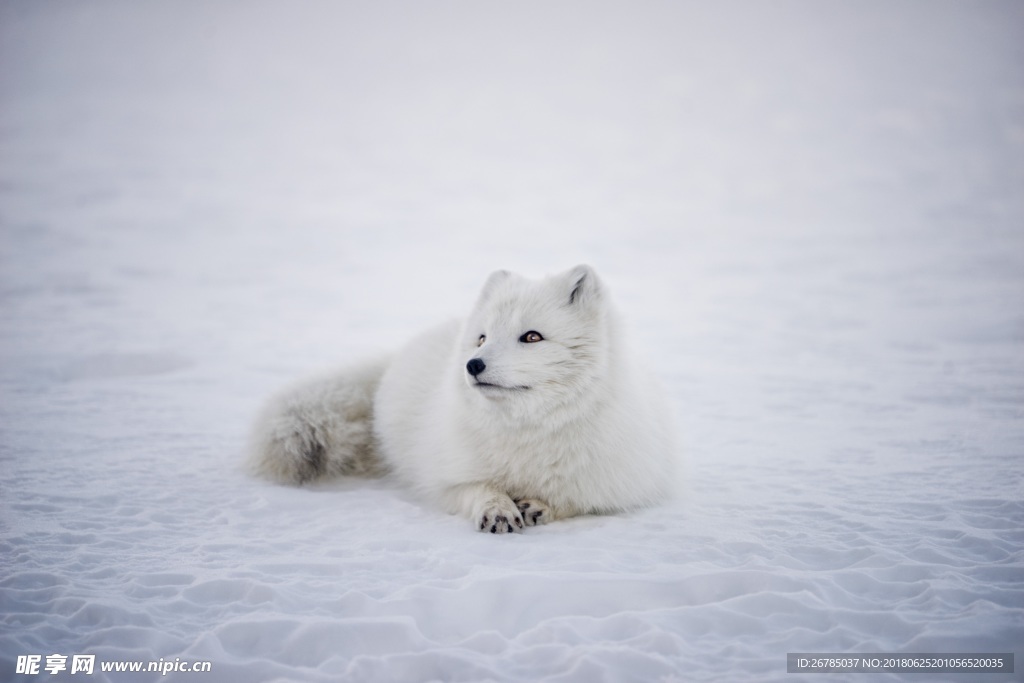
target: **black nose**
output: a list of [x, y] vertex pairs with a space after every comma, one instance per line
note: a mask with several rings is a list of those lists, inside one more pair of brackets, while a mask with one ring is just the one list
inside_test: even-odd
[[466, 368], [470, 375], [475, 377], [484, 371], [486, 367], [485, 363], [479, 358], [474, 358], [467, 362]]

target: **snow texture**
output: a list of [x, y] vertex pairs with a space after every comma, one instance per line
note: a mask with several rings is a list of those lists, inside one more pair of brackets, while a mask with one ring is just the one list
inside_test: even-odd
[[[0, 8], [0, 680], [78, 680], [82, 675], [15, 675], [18, 654], [96, 654], [98, 660], [210, 660], [212, 673], [170, 674], [166, 680], [267, 681], [820, 681], [786, 672], [786, 652], [1015, 652], [1018, 673], [1024, 666], [1024, 11], [1016, 2], [424, 2], [9, 2]], [[445, 316], [465, 314], [489, 271], [503, 267], [539, 276], [583, 262], [596, 266], [673, 398], [689, 482], [678, 502], [634, 514], [572, 519], [503, 538], [475, 532], [468, 522], [427, 509], [388, 480], [344, 481], [304, 488], [274, 487], [243, 472], [245, 438], [263, 400], [303, 374], [390, 349]], [[1019, 675], [931, 676], [928, 680], [1019, 681]], [[921, 680], [921, 675], [850, 675], [827, 680]], [[103, 674], [90, 680], [160, 680], [160, 674]]]

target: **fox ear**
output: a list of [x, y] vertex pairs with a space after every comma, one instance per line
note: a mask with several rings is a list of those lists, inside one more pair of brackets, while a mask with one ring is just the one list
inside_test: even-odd
[[598, 299], [601, 293], [601, 285], [594, 270], [588, 265], [579, 265], [567, 272], [566, 279], [569, 284], [568, 304], [573, 306], [590, 304]]
[[479, 298], [481, 301], [487, 298], [497, 285], [504, 281], [511, 275], [510, 271], [504, 270], [498, 270], [490, 274], [481, 291]]

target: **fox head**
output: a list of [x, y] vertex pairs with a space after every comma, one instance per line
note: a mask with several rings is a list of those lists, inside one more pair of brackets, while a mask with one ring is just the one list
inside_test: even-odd
[[461, 370], [468, 391], [481, 400], [497, 404], [521, 404], [526, 402], [534, 406], [553, 405], [576, 400], [605, 373], [608, 358], [609, 336], [606, 294], [594, 270], [585, 264], [565, 272], [535, 281], [503, 270], [490, 275], [463, 329], [459, 344]]

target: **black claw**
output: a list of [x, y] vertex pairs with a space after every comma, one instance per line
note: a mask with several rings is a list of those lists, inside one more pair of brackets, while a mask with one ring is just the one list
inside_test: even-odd
[[522, 528], [523, 527], [523, 523], [521, 519], [517, 518], [515, 520], [516, 527]]
[[493, 525], [490, 530], [490, 533], [497, 533], [497, 525]]

